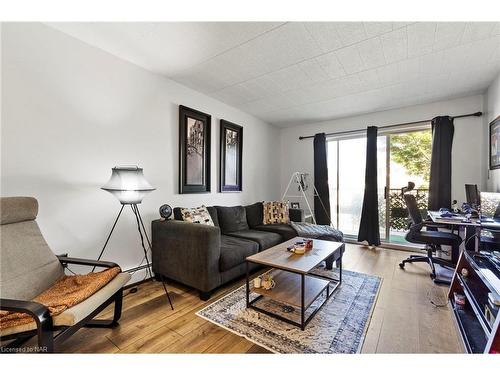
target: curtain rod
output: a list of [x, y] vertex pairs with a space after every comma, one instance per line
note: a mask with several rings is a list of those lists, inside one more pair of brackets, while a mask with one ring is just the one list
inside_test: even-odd
[[[378, 127], [378, 129], [384, 129], [409, 125], [413, 125], [418, 124], [431, 122], [433, 120], [426, 120], [416, 121], [404, 123], [395, 124], [383, 126]], [[357, 133], [362, 131], [366, 131], [366, 129], [356, 129], [358, 130], [353, 130], [337, 132], [329, 133], [325, 134], [326, 136], [343, 135], [347, 135], [353, 133]], [[468, 117], [478, 117], [482, 116], [482, 112], [474, 112], [476, 113], [464, 114], [465, 115], [451, 116], [452, 120], [453, 119]], [[310, 136], [300, 136], [299, 139], [300, 140], [311, 138], [314, 138], [314, 135]]]

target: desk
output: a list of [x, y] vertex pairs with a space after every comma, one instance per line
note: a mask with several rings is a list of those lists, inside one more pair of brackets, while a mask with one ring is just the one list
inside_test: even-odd
[[[475, 251], [479, 251], [479, 246], [481, 227], [481, 223], [479, 219], [472, 219], [468, 222], [462, 220], [465, 220], [465, 216], [461, 215], [456, 216], [452, 217], [448, 217], [442, 218], [439, 211], [428, 211], [428, 214], [432, 221], [438, 224], [455, 225], [460, 227], [458, 228], [473, 227], [476, 235], [475, 240]], [[464, 249], [464, 245], [462, 242], [461, 246], [461, 253]]]

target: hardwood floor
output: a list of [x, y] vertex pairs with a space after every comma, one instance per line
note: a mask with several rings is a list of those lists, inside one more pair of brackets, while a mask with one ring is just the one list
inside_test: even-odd
[[[178, 284], [169, 285], [175, 309], [171, 311], [160, 283], [151, 281], [140, 285], [137, 294], [125, 294], [122, 317], [119, 327], [112, 329], [83, 329], [67, 341], [62, 349], [67, 353], [81, 352], [92, 353], [265, 353], [266, 350], [195, 315], [196, 311], [244, 283], [243, 278], [216, 292], [208, 303], [201, 301], [194, 290]], [[410, 253], [386, 249], [370, 249], [348, 243], [344, 259], [345, 269], [381, 276], [383, 280], [379, 295], [361, 353], [449, 353], [462, 352], [449, 308], [432, 306], [431, 300], [440, 305], [446, 302], [447, 287], [435, 285], [429, 277], [429, 267], [423, 264], [407, 265], [405, 271], [399, 269], [398, 263]], [[100, 316], [110, 317], [111, 309], [107, 309]]]

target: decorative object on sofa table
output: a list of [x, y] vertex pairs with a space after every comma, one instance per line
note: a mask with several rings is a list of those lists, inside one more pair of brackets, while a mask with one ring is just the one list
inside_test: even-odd
[[[146, 247], [144, 243], [144, 236], [150, 249], [151, 249], [151, 243], [147, 234], [138, 206], [142, 201], [146, 194], [155, 190], [144, 177], [143, 173], [143, 169], [136, 166], [121, 166], [112, 168], [112, 174], [109, 181], [101, 188], [111, 193], [119, 200], [122, 206], [102, 249], [97, 260], [100, 260], [111, 237], [117, 223], [125, 206], [130, 206], [135, 217], [140, 237], [148, 272], [151, 278], [153, 278], [147, 253]], [[164, 280], [162, 277], [162, 283], [170, 305], [173, 311], [173, 306]]]
[[313, 247], [313, 240], [311, 239], [304, 239], [305, 245], [306, 250], [311, 250]]
[[183, 106], [179, 106], [179, 194], [194, 193], [201, 193], [210, 192], [210, 173], [211, 119], [211, 115]]
[[170, 205], [166, 204], [164, 204], [159, 208], [159, 212], [162, 219], [167, 220], [169, 219], [172, 214], [172, 209]]
[[300, 209], [300, 203], [298, 202], [290, 202], [290, 206], [291, 208]]
[[274, 288], [276, 285], [276, 283], [272, 275], [270, 274], [266, 274], [262, 276], [262, 286], [265, 290], [269, 290]]
[[296, 254], [301, 255], [305, 254], [306, 248], [306, 247], [305, 243], [301, 242], [298, 242], [288, 247], [287, 248], [288, 251]]
[[222, 119], [220, 121], [220, 179], [219, 192], [242, 192], [242, 163], [243, 131], [243, 127]]
[[259, 276], [257, 277], [253, 280], [254, 286], [256, 288], [261, 288], [262, 284], [262, 278]]

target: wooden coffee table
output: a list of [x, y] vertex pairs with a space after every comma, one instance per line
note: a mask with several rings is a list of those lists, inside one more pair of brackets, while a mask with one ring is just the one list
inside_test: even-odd
[[[246, 258], [246, 306], [255, 310], [291, 324], [304, 330], [306, 326], [315, 315], [333, 294], [342, 281], [342, 252], [338, 261], [339, 269], [339, 279], [331, 278], [321, 275], [312, 272], [320, 263], [330, 256], [343, 245], [342, 243], [313, 239], [313, 248], [302, 255], [295, 254], [287, 251], [287, 247], [304, 238], [296, 237], [288, 241]], [[264, 297], [301, 309], [301, 321], [297, 322], [256, 306], [255, 303]], [[273, 268], [271, 272], [276, 283], [273, 289], [256, 288], [250, 284], [249, 263], [255, 263]], [[306, 311], [311, 305], [326, 289], [326, 299], [306, 318]], [[260, 295], [250, 301], [250, 292]], [[336, 284], [331, 286], [332, 280]]]

